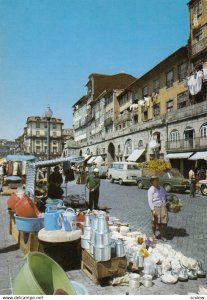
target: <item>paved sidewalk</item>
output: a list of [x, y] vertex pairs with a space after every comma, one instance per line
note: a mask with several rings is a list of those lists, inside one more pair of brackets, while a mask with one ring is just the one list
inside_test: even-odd
[[[0, 224], [1, 228], [0, 235], [0, 294], [12, 294], [12, 283], [16, 275], [24, 263], [24, 255], [9, 234], [9, 219], [6, 202], [8, 197], [0, 196]], [[186, 283], [178, 283], [174, 285], [168, 285], [164, 284], [158, 280], [155, 281], [153, 287], [149, 289], [142, 286], [138, 289], [134, 290], [127, 287], [113, 287], [109, 286], [103, 287], [94, 285], [86, 275], [80, 270], [68, 272], [69, 277], [85, 285], [88, 290], [89, 294], [125, 295], [126, 293], [139, 295], [150, 294], [178, 294], [197, 293], [200, 285], [207, 288], [207, 279], [201, 279], [194, 281], [189, 281]], [[120, 187], [111, 185], [111, 188], [115, 189], [117, 200], [115, 199], [111, 206], [113, 206], [113, 214], [121, 218], [123, 217], [126, 208], [124, 203], [121, 211], [119, 206], [120, 211], [118, 214], [118, 208], [117, 203], [121, 200], [117, 198], [125, 191], [125, 196], [128, 197], [131, 193], [136, 192], [133, 187]], [[195, 219], [199, 225], [198, 227], [200, 232], [199, 234], [203, 236], [206, 231], [206, 225], [203, 218], [201, 221], [206, 211], [202, 205], [195, 204], [199, 213], [199, 217]], [[110, 193], [110, 189], [105, 190], [106, 186], [108, 189], [108, 183], [104, 182], [103, 184], [104, 194], [102, 189], [102, 202], [106, 202], [107, 197], [111, 197], [112, 196], [107, 194]], [[191, 221], [192, 212], [191, 211], [193, 206], [194, 209], [194, 204], [191, 203], [192, 207], [186, 207], [186, 212], [188, 215], [188, 219], [183, 220], [188, 228], [188, 225]], [[188, 240], [187, 244], [190, 248], [192, 246], [190, 240], [192, 239], [187, 236]], [[137, 215], [133, 211], [133, 205], [130, 209], [132, 215], [135, 215], [137, 221]], [[199, 246], [204, 245], [203, 239], [201, 239]], [[185, 248], [185, 243], [181, 242], [180, 246]], [[140, 230], [143, 225], [148, 226], [141, 222], [140, 225]], [[132, 216], [130, 222], [135, 225]], [[175, 223], [179, 226], [179, 219]], [[177, 246], [179, 249], [179, 242], [176, 242]], [[202, 251], [195, 247], [198, 252]], [[192, 250], [192, 255], [194, 252], [194, 247]], [[206, 254], [202, 253], [202, 258]], [[192, 233], [188, 230], [189, 234]], [[184, 238], [181, 237], [180, 241]], [[174, 244], [173, 240], [171, 244]]]

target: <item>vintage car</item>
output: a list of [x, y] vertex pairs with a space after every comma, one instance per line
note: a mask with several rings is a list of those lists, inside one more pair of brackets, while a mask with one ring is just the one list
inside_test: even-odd
[[[159, 177], [161, 185], [163, 186], [168, 193], [174, 191], [184, 192], [190, 188], [189, 184], [189, 180], [185, 179], [181, 173], [176, 169], [172, 169], [170, 170], [165, 172], [160, 176]], [[151, 186], [151, 182], [150, 181], [151, 177], [149, 176], [143, 176], [137, 178], [137, 186], [139, 189], [148, 188]]]
[[207, 196], [207, 179], [203, 180], [201, 180], [196, 184], [197, 188], [197, 190], [200, 190], [201, 194], [205, 196]]

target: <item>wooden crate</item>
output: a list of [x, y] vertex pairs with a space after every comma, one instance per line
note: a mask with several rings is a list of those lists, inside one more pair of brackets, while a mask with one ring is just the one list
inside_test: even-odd
[[82, 253], [82, 257], [81, 268], [84, 273], [96, 284], [100, 283], [101, 280], [115, 276], [120, 276], [124, 275], [127, 269], [127, 261], [126, 257], [119, 258], [117, 257], [111, 259], [111, 260], [104, 262], [96, 262], [94, 258], [85, 250], [83, 250]]
[[25, 254], [31, 251], [38, 251], [40, 250], [38, 238], [38, 233], [31, 233], [33, 232], [27, 233], [23, 232], [19, 232], [19, 246], [23, 253], [25, 253]]
[[13, 238], [18, 244], [19, 240], [19, 231], [17, 230], [14, 216], [13, 217], [10, 213], [9, 228], [9, 234], [12, 235]]

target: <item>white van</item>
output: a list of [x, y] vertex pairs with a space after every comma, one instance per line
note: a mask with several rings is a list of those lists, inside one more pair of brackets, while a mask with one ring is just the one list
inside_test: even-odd
[[108, 172], [108, 178], [109, 178], [111, 183], [113, 183], [115, 181], [119, 181], [120, 186], [121, 185], [124, 183], [136, 183], [137, 181], [137, 177], [139, 177], [143, 174], [142, 173], [141, 169], [139, 169], [136, 163], [126, 162], [114, 162]]

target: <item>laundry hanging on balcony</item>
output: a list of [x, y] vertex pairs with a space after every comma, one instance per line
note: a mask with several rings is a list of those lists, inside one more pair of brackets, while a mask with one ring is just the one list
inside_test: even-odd
[[191, 95], [195, 95], [197, 94], [201, 91], [202, 87], [203, 75], [203, 71], [199, 70], [199, 71], [193, 73], [188, 79], [188, 84], [189, 90]]

